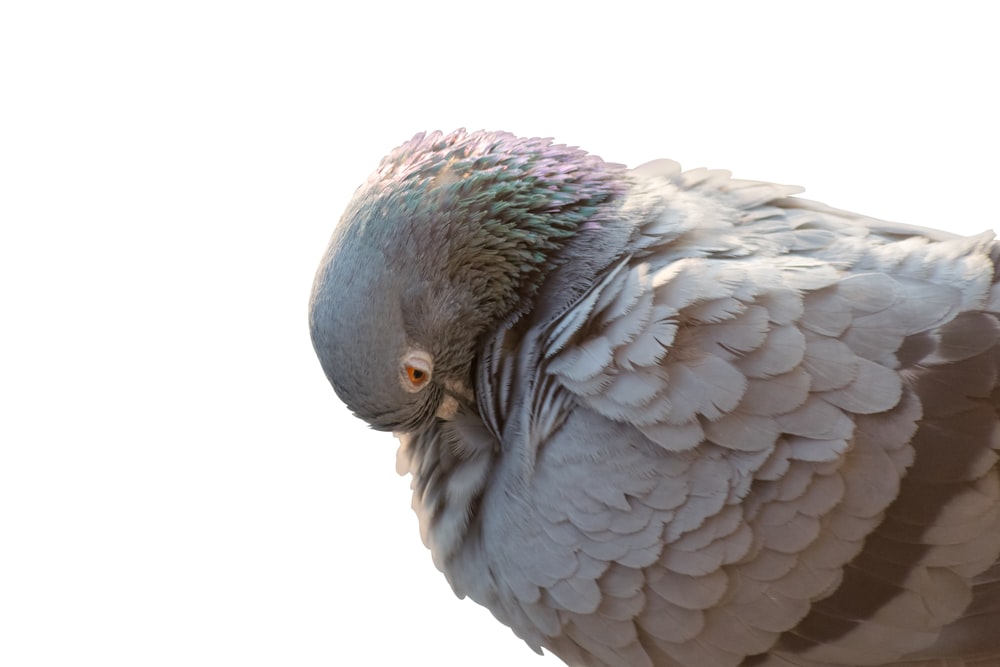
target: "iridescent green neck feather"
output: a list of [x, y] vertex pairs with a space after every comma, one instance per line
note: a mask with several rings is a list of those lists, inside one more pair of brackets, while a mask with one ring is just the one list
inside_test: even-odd
[[484, 317], [492, 320], [528, 303], [567, 243], [585, 223], [598, 224], [608, 203], [623, 192], [622, 169], [575, 148], [552, 144], [548, 139], [521, 139], [507, 133], [459, 133], [420, 135], [393, 151], [357, 194], [346, 215], [367, 218], [369, 225], [380, 225], [370, 233], [400, 261], [405, 257], [414, 263], [413, 269], [436, 282], [442, 278], [455, 285], [462, 285], [474, 295]]

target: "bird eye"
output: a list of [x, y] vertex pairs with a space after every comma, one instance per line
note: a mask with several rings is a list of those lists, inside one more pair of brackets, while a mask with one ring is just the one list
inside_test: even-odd
[[410, 392], [417, 392], [424, 388], [431, 379], [433, 365], [431, 356], [422, 350], [410, 350], [403, 358], [401, 367], [403, 388]]

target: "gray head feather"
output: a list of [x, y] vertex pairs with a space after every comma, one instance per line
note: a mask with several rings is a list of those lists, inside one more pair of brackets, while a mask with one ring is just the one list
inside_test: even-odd
[[[546, 139], [522, 139], [509, 134], [459, 131], [449, 134], [420, 135], [393, 151], [354, 196], [334, 233], [315, 280], [310, 306], [311, 340], [327, 376], [340, 398], [359, 416], [380, 430], [412, 431], [433, 418], [446, 394], [467, 385], [479, 338], [487, 330], [526, 311], [545, 277], [563, 261], [562, 252], [584, 226], [613, 214], [614, 203], [624, 189], [623, 169], [577, 149], [555, 144]], [[433, 380], [418, 392], [408, 388], [399, 368], [404, 356], [415, 349], [433, 358]]]

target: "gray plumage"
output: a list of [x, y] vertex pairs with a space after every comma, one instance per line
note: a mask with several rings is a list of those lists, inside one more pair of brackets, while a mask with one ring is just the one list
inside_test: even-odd
[[354, 197], [321, 263], [310, 304], [311, 336], [324, 370], [341, 399], [363, 420], [399, 436], [398, 472], [410, 475], [423, 541], [456, 593], [484, 605], [536, 650], [548, 649], [570, 665], [614, 667], [713, 666], [1000, 665], [1000, 290], [997, 285], [999, 247], [989, 232], [972, 237], [873, 220], [794, 197], [799, 188], [734, 179], [725, 171], [690, 170], [664, 159], [630, 170], [553, 142], [494, 132], [419, 135], [393, 152]]

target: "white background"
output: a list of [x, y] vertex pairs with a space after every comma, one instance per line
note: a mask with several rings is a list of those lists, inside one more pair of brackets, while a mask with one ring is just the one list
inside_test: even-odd
[[305, 310], [313, 272], [341, 209], [384, 153], [422, 129], [487, 128], [550, 136], [631, 166], [656, 157], [733, 170], [738, 176], [806, 185], [809, 197], [878, 217], [972, 233], [997, 226], [1000, 42], [989, 3], [684, 3], [514, 3], [375, 3], [217, 2], [9, 2], [0, 11], [0, 448], [0, 665], [546, 665], [472, 602], [456, 600], [419, 542], [406, 480], [394, 474], [394, 439], [368, 431], [339, 404], [323, 378], [308, 341]]

